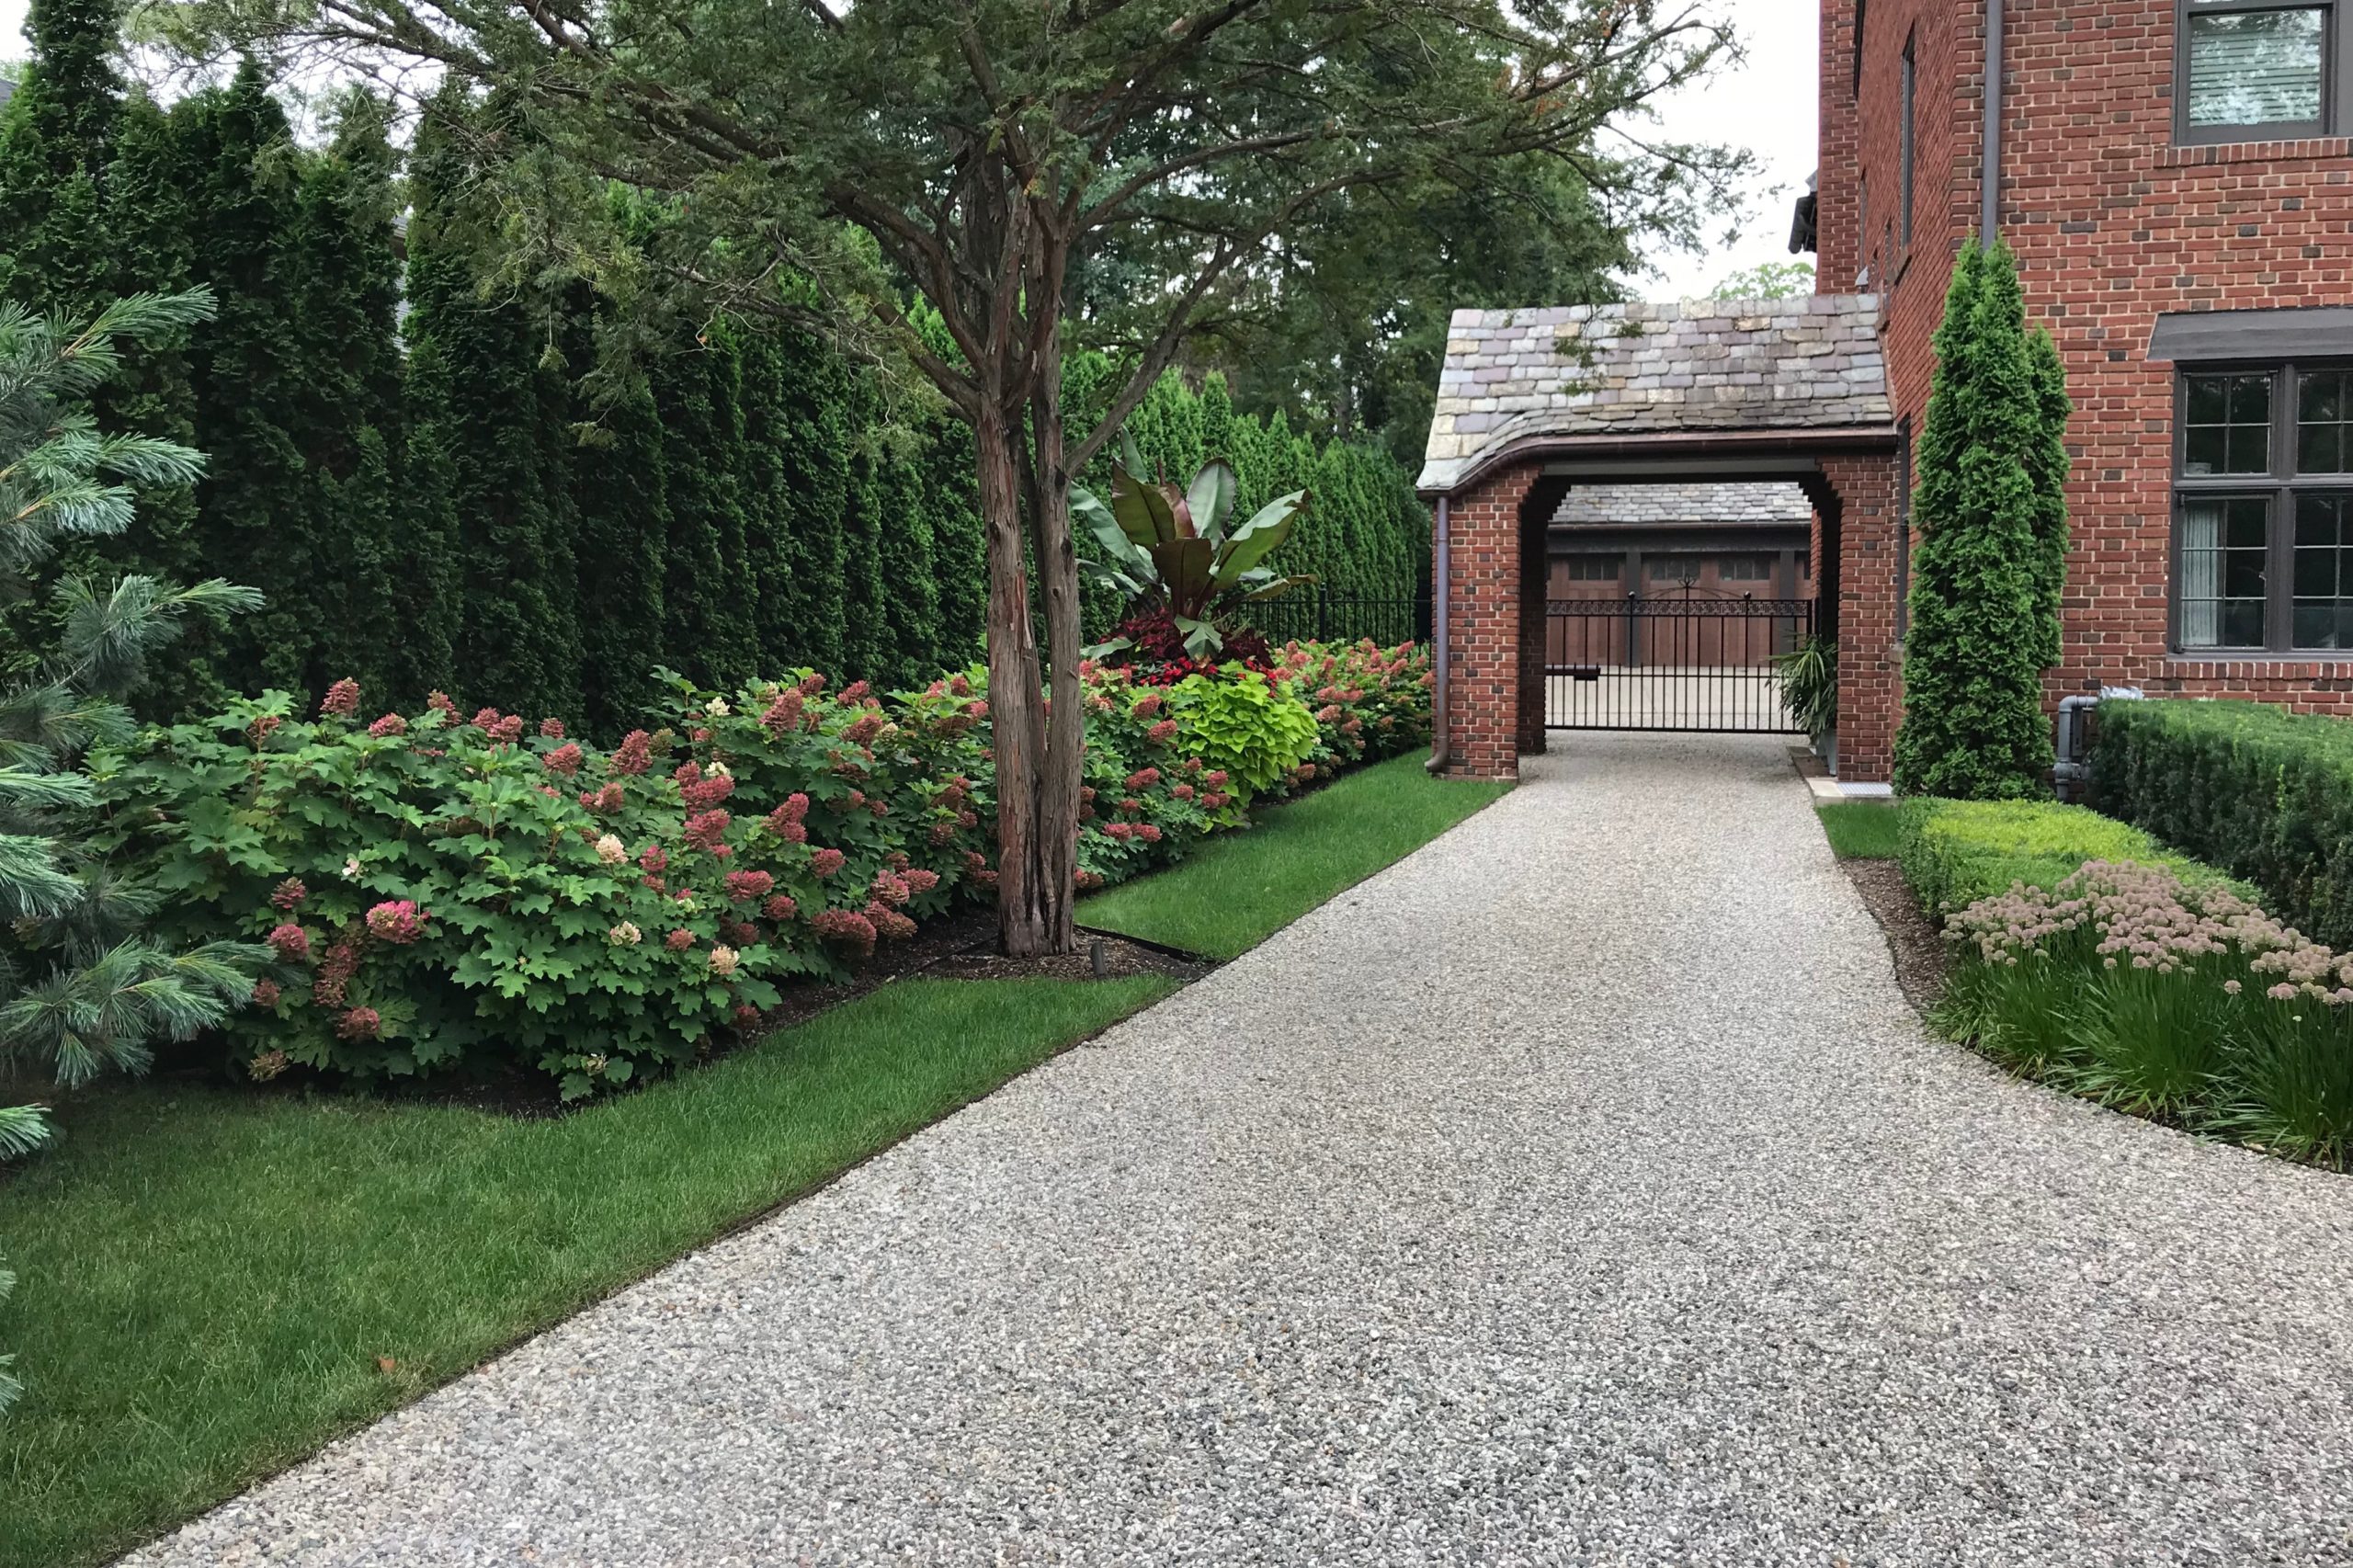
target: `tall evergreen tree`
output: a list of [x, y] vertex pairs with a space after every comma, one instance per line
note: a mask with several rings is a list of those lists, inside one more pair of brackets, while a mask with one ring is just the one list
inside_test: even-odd
[[301, 447], [294, 437], [303, 396], [301, 359], [312, 348], [297, 327], [297, 273], [292, 254], [298, 159], [288, 122], [259, 64], [248, 57], [229, 84], [186, 105], [194, 224], [191, 271], [218, 296], [218, 317], [196, 335], [193, 357], [196, 443], [210, 460], [198, 491], [199, 551], [208, 569], [260, 590], [266, 608], [235, 622], [227, 636], [221, 675], [233, 687], [303, 688], [310, 677], [312, 642], [322, 608], [316, 595], [322, 551]]
[[661, 640], [665, 624], [665, 558], [672, 523], [668, 506], [665, 437], [651, 392], [638, 389], [601, 413], [574, 459], [573, 473], [577, 506], [583, 719], [594, 734], [611, 737], [639, 724], [660, 695], [651, 672], [666, 658]]
[[296, 196], [291, 242], [292, 299], [303, 348], [293, 370], [300, 391], [290, 430], [305, 464], [313, 558], [311, 646], [301, 684], [314, 692], [348, 675], [372, 696], [391, 696], [394, 668], [405, 655], [392, 631], [397, 618], [394, 582], [402, 545], [394, 509], [402, 363], [396, 328], [399, 287], [392, 152], [382, 104], [362, 93], [346, 98], [330, 147], [303, 168]]
[[703, 347], [672, 356], [655, 369], [656, 403], [665, 435], [668, 533], [665, 554], [663, 646], [667, 663], [701, 684], [715, 685], [726, 680], [742, 654], [736, 616], [742, 597], [729, 578], [729, 536], [743, 539], [741, 514], [728, 517], [735, 480], [729, 465], [741, 458], [733, 444], [723, 444], [721, 432], [733, 411], [713, 408], [716, 378], [710, 361], [725, 349]]
[[122, 0], [32, 0], [24, 28], [32, 51], [29, 67], [0, 117], [0, 290], [34, 309], [87, 310], [110, 295], [117, 260], [107, 224], [104, 183], [114, 152], [123, 86], [115, 64]]
[[1918, 531], [1904, 664], [1904, 715], [1895, 742], [1894, 778], [1899, 792], [1972, 799], [2028, 798], [2040, 793], [2052, 761], [2052, 737], [2041, 709], [2041, 672], [2056, 653], [2057, 583], [2047, 547], [2055, 523], [2063, 539], [2063, 461], [2052, 459], [2051, 415], [2064, 412], [2028, 332], [2014, 258], [2005, 243], [1982, 250], [1972, 240], [1958, 259], [1935, 346], [1938, 362], [1919, 440], [1914, 519]]
[[483, 295], [472, 274], [464, 193], [475, 185], [483, 114], [453, 85], [435, 97], [420, 124], [411, 159], [407, 338], [411, 346], [407, 482], [415, 504], [413, 549], [441, 559], [416, 562], [427, 582], [439, 575], [441, 605], [411, 605], [427, 618], [448, 617], [452, 673], [468, 699], [539, 716], [574, 713], [579, 682], [578, 601], [566, 460], [572, 422], [563, 377], [548, 364], [548, 335], [517, 300]]
[[787, 667], [804, 665], [834, 674], [844, 669], [847, 554], [845, 521], [850, 503], [850, 455], [855, 437], [848, 408], [850, 372], [838, 356], [810, 334], [789, 329], [778, 335], [777, 389], [783, 407], [771, 413], [779, 460], [778, 481], [789, 509], [782, 515], [786, 558], [780, 594], [762, 593], [763, 651]]

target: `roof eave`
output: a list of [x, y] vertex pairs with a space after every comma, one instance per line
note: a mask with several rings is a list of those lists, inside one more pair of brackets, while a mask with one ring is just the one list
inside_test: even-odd
[[[1415, 489], [1427, 501], [1457, 494], [1499, 467], [1541, 460], [1573, 459], [1593, 460], [1626, 458], [1654, 461], [1689, 459], [1699, 460], [1776, 457], [1815, 457], [1853, 453], [1882, 453], [1895, 449], [1901, 438], [1895, 423], [1890, 421], [1836, 426], [1711, 431], [1681, 429], [1663, 431], [1526, 435], [1452, 462], [1460, 465], [1453, 472], [1434, 481], [1432, 475], [1449, 459], [1427, 461]], [[1711, 473], [1709, 477], [1739, 478], [1738, 473]]]

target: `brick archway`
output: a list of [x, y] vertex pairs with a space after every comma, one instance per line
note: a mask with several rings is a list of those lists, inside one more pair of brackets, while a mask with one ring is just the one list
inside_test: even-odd
[[1518, 756], [1544, 750], [1544, 618], [1547, 524], [1570, 488], [1581, 483], [1668, 483], [1696, 478], [1794, 482], [1814, 508], [1814, 578], [1824, 624], [1840, 644], [1839, 775], [1853, 781], [1886, 780], [1900, 697], [1895, 632], [1900, 437], [1888, 415], [1872, 296], [1823, 296], [1797, 301], [1456, 313], [1421, 488], [1439, 507], [1440, 722], [1432, 767], [1466, 777], [1516, 778]]

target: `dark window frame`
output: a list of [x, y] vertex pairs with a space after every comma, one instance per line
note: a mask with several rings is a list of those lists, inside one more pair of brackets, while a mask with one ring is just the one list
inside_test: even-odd
[[1850, 97], [1859, 100], [1863, 62], [1866, 18], [1869, 0], [1857, 0], [1851, 66]]
[[1900, 244], [1906, 254], [1913, 240], [1916, 144], [1916, 32], [1907, 34], [1901, 58], [1900, 96], [1902, 121], [1900, 137], [1901, 157], [1899, 211]]
[[[2353, 659], [2353, 648], [2299, 647], [2293, 640], [2296, 501], [2301, 495], [2353, 495], [2353, 470], [2306, 475], [2300, 471], [2299, 375], [2309, 372], [2353, 371], [2353, 360], [2340, 356], [2320, 356], [2308, 359], [2241, 359], [2205, 361], [2179, 367], [2174, 379], [2174, 418], [2171, 442], [2172, 510], [2167, 575], [2167, 648], [2174, 656], [2204, 660], [2288, 656], [2302, 660]], [[2261, 499], [2266, 507], [2263, 641], [2256, 644], [2184, 645], [2182, 582], [2188, 504], [2196, 500]], [[2194, 475], [2186, 472], [2190, 381], [2219, 376], [2263, 376], [2270, 379], [2269, 464], [2266, 472]]]
[[[2348, 78], [2348, 62], [2353, 61], [2353, 28], [2342, 27], [2341, 0], [2175, 0], [2175, 42], [2173, 134], [2177, 145], [2212, 145], [2240, 142], [2299, 140], [2340, 133], [2342, 86]], [[2191, 15], [2231, 15], [2302, 10], [2319, 10], [2323, 17], [2321, 117], [2313, 121], [2283, 121], [2240, 125], [2193, 126], [2190, 122], [2189, 40]]]

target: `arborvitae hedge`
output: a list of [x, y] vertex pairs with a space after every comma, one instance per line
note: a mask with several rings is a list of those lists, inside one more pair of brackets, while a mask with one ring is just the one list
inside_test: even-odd
[[[119, 0], [37, 0], [30, 18], [36, 62], [0, 120], [0, 290], [40, 307], [209, 283], [219, 312], [183, 341], [142, 349], [108, 392], [107, 421], [198, 446], [211, 460], [199, 485], [142, 497], [133, 532], [103, 547], [107, 564], [186, 581], [217, 574], [262, 589], [267, 608], [188, 641], [146, 700], [164, 718], [268, 684], [319, 694], [345, 674], [359, 679], [370, 705], [414, 706], [438, 687], [465, 704], [575, 721], [613, 734], [642, 718], [662, 665], [714, 686], [801, 665], [894, 686], [981, 656], [988, 591], [969, 428], [939, 407], [892, 400], [878, 374], [804, 332], [683, 319], [658, 329], [641, 382], [592, 399], [582, 388], [602, 323], [590, 294], [482, 284], [471, 263], [485, 216], [467, 209], [490, 111], [453, 86], [435, 98], [405, 158], [390, 144], [383, 108], [361, 97], [340, 104], [327, 146], [300, 147], [259, 64], [165, 108], [123, 91], [110, 66]], [[1408, 598], [1423, 581], [1429, 528], [1404, 472], [1371, 445], [1325, 444], [1238, 413], [1219, 377], [1195, 388], [1172, 371], [1128, 421], [1147, 460], [1186, 478], [1213, 455], [1235, 465], [1245, 508], [1302, 486], [1316, 491], [1313, 517], [1277, 562], [1347, 593]], [[1076, 355], [1065, 388], [1071, 428], [1090, 430], [1123, 371], [1102, 355]], [[1107, 626], [1123, 607], [1090, 597], [1089, 631]], [[1086, 479], [1108, 486], [1108, 452]]]

